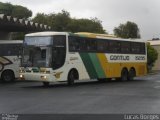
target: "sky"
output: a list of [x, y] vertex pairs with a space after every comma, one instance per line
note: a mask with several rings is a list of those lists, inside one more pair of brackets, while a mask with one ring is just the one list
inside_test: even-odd
[[33, 11], [33, 16], [34, 16], [38, 13], [47, 13], [45, 14], [54, 13], [52, 12], [57, 13], [63, 11], [61, 10], [65, 10], [70, 13], [71, 17], [78, 18], [92, 18], [97, 17], [100, 21], [101, 19], [103, 27], [109, 34], [113, 34], [113, 29], [121, 24], [125, 23], [128, 21], [135, 22], [138, 26], [140, 30], [141, 38], [145, 40], [148, 40], [154, 38], [160, 38], [160, 0], [0, 0], [0, 2], [10, 2], [11, 4], [24, 6]]

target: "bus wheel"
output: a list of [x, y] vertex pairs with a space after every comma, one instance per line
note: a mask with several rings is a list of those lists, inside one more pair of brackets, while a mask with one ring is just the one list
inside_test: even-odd
[[121, 80], [123, 81], [127, 81], [128, 79], [128, 73], [127, 69], [123, 69], [121, 73]]
[[135, 69], [133, 68], [131, 68], [129, 72], [128, 79], [129, 80], [133, 80], [136, 75]]
[[68, 75], [68, 80], [67, 81], [68, 85], [73, 85], [75, 80], [78, 79], [78, 74], [77, 70], [71, 70]]
[[43, 82], [43, 86], [46, 87], [50, 86], [49, 85], [49, 82]]
[[2, 82], [11, 82], [15, 80], [15, 76], [13, 72], [14, 71], [8, 70], [7, 70], [3, 72], [1, 78], [2, 78]]

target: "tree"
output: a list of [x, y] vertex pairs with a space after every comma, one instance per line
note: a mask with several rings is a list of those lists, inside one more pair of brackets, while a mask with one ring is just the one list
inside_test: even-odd
[[67, 31], [68, 29], [67, 27], [69, 23], [71, 20], [69, 12], [68, 12], [64, 10], [60, 11], [62, 12], [56, 14], [54, 13], [49, 14], [39, 13], [33, 18], [33, 21], [36, 22], [44, 24], [51, 26], [53, 30], [58, 31]]
[[63, 9], [60, 13], [54, 14], [56, 13], [48, 14], [40, 13], [35, 16], [36, 17], [32, 19], [34, 20], [32, 21], [41, 23], [51, 26], [53, 30], [57, 31], [61, 31], [78, 32], [90, 32], [101, 33], [105, 33], [105, 31], [102, 26], [101, 21], [96, 18], [88, 19], [78, 19], [72, 18], [70, 17], [70, 13], [64, 10]]
[[73, 20], [69, 23], [68, 28], [71, 32], [86, 32], [101, 33], [105, 33], [105, 31], [102, 26], [101, 21], [100, 21], [96, 18], [92, 18], [94, 19], [71, 19]]
[[69, 12], [68, 12], [64, 10], [61, 11], [63, 12], [53, 15], [53, 19], [52, 23], [53, 21], [52, 26], [53, 30], [60, 31], [68, 31], [68, 28], [67, 27], [71, 20]]
[[9, 3], [4, 3], [0, 2], [0, 14], [2, 14], [11, 15], [12, 13], [13, 5], [12, 5]]
[[158, 52], [149, 44], [147, 44], [147, 59], [148, 59], [147, 63], [149, 70], [153, 67], [155, 62], [158, 58]]
[[[32, 16], [32, 11], [25, 7], [18, 5], [13, 5], [9, 3], [4, 3], [0, 2], [0, 14], [4, 14], [8, 16], [11, 16], [16, 17], [22, 19], [27, 19]], [[24, 34], [26, 33], [20, 32], [14, 32], [16, 33], [12, 33], [12, 39], [24, 39]]]
[[128, 20], [128, 22], [124, 24], [120, 24], [119, 26], [114, 28], [114, 33], [117, 37], [126, 38], [140, 38], [139, 28], [138, 27], [136, 23], [132, 22], [129, 22]]
[[9, 16], [17, 17], [22, 19], [23, 18], [27, 19], [28, 18], [32, 16], [32, 11], [25, 7], [18, 5], [13, 5], [9, 3], [4, 3], [0, 2], [0, 14], [5, 14]]
[[16, 5], [15, 5], [12, 10], [12, 14], [11, 15], [15, 17], [21, 18], [25, 18], [26, 19], [32, 16], [32, 11], [27, 9], [27, 8], [22, 6]]
[[48, 15], [43, 13], [39, 13], [31, 20], [34, 22], [35, 22], [48, 25], [51, 26], [52, 26], [52, 23], [51, 20], [52, 22], [51, 17], [53, 15]]

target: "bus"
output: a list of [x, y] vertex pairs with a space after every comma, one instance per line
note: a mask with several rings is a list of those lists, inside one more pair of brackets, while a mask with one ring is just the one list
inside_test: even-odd
[[55, 82], [66, 81], [70, 85], [74, 84], [75, 80], [97, 79], [99, 80], [110, 79], [133, 80], [134, 77], [139, 76], [144, 76], [147, 72], [146, 66], [147, 60], [146, 43], [141, 40], [123, 39], [109, 36], [101, 34], [88, 33], [82, 32], [78, 33], [60, 32], [39, 32], [37, 33], [33, 33], [25, 35], [25, 38], [23, 46], [22, 66], [20, 68], [20, 79], [23, 80], [41, 81], [44, 85], [48, 86], [50, 82]]
[[0, 81], [3, 82], [10, 82], [15, 80], [15, 78], [19, 78], [19, 68], [21, 60], [20, 59], [21, 55], [20, 51], [21, 51], [23, 41], [21, 40], [0, 40]]

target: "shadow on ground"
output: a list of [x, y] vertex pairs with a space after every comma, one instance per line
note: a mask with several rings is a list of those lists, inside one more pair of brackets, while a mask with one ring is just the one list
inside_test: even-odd
[[[50, 83], [50, 85], [48, 86], [43, 86], [43, 85], [42, 83], [34, 82], [33, 81], [34, 84], [33, 85], [29, 84], [28, 85], [28, 86], [23, 86], [22, 88], [32, 89], [36, 88], [34, 89], [38, 88], [36, 89], [40, 88], [41, 89], [45, 89], [60, 88], [72, 88], [82, 86], [94, 86], [96, 85], [98, 87], [106, 85], [117, 85], [130, 84], [134, 84], [148, 82], [145, 80], [135, 79], [137, 80], [129, 81], [118, 81], [114, 80], [110, 81], [106, 81], [100, 82], [96, 80], [90, 81], [76, 81], [74, 85], [70, 86], [66, 84], [68, 83], [64, 82]], [[31, 83], [32, 83], [32, 82], [28, 82]], [[26, 84], [27, 85], [27, 81]]]

